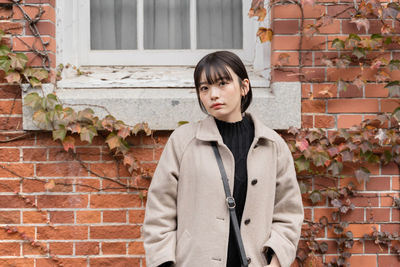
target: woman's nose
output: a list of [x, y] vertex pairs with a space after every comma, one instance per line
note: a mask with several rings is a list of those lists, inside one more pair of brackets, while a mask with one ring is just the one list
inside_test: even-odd
[[218, 87], [212, 86], [211, 89], [211, 99], [215, 99], [219, 98], [219, 91]]

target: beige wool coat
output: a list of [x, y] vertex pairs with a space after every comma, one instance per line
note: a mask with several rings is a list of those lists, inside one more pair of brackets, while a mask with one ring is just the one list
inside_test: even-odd
[[[210, 141], [216, 141], [228, 176], [231, 192], [233, 192], [234, 168], [234, 156], [223, 142], [213, 117], [209, 116], [199, 122], [186, 124], [175, 130], [171, 135], [161, 156], [149, 189], [143, 228], [144, 245], [146, 253], [146, 266], [155, 267], [164, 262], [173, 261], [176, 267], [226, 267], [230, 218], [226, 204], [222, 180]], [[282, 267], [289, 267], [294, 260], [304, 217], [301, 195], [295, 173], [292, 155], [283, 139], [274, 131], [262, 124], [255, 116], [249, 114], [253, 121], [255, 130], [255, 137], [249, 151], [247, 160], [248, 178], [247, 195], [240, 228], [246, 254], [250, 259], [250, 266], [262, 267], [268, 265], [263, 252], [269, 248], [273, 249]]]

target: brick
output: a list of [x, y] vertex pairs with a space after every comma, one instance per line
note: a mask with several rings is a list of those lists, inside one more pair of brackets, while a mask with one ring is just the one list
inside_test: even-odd
[[90, 205], [91, 208], [120, 208], [137, 207], [141, 207], [142, 204], [139, 195], [135, 194], [127, 194], [123, 195], [115, 194], [108, 194], [104, 195], [93, 195], [91, 196]]
[[90, 168], [91, 172], [90, 175], [93, 176], [103, 176], [111, 178], [116, 178], [118, 173], [118, 171], [117, 173], [118, 168], [117, 164], [114, 162], [110, 163], [96, 163], [90, 164]]
[[101, 258], [98, 257], [94, 258], [90, 258], [90, 266], [93, 267], [111, 266], [116, 267], [135, 266], [140, 266], [140, 259], [138, 258], [120, 258], [116, 257], [106, 258]]
[[325, 6], [321, 5], [305, 5], [303, 6], [304, 18], [318, 18], [325, 14]]
[[332, 100], [328, 100], [328, 112], [331, 113], [372, 113], [379, 112], [379, 105], [378, 100], [374, 99], [330, 99]]
[[37, 176], [42, 177], [65, 177], [84, 176], [88, 176], [88, 171], [84, 168], [77, 162], [70, 162], [66, 163], [49, 163], [43, 164], [41, 163], [36, 165], [36, 170]]
[[93, 239], [120, 239], [139, 238], [141, 234], [140, 231], [140, 227], [135, 225], [123, 225], [121, 226], [91, 226], [90, 229], [90, 237]]
[[86, 148], [78, 147], [77, 149], [76, 147], [76, 152], [81, 160], [84, 161], [99, 161], [100, 159], [100, 149], [98, 148]]
[[399, 175], [399, 169], [396, 164], [392, 162], [392, 163], [387, 164], [382, 166], [381, 171], [383, 176], [384, 175]]
[[102, 243], [102, 253], [105, 254], [126, 254], [126, 243], [124, 242], [108, 242], [106, 243]]
[[[40, 6], [44, 12], [41, 17], [40, 20], [50, 20], [54, 22], [55, 22], [55, 9], [50, 6], [42, 5]], [[39, 6], [23, 6], [23, 9], [26, 14], [31, 18], [35, 18], [38, 14], [40, 9], [39, 10]], [[13, 10], [14, 16], [13, 14], [13, 19], [24, 19], [23, 14], [20, 9], [16, 6], [13, 6]]]
[[339, 92], [339, 97], [342, 98], [362, 98], [363, 96], [363, 89], [360, 89], [356, 86], [352, 84], [349, 84], [346, 90], [343, 90]]
[[7, 85], [1, 85], [0, 88], [0, 99], [21, 99], [21, 91], [19, 86], [15, 85], [9, 85], [5, 84]]
[[271, 74], [272, 80], [273, 82], [277, 82], [281, 81], [290, 82], [299, 81], [299, 69], [297, 68], [282, 68], [280, 69], [273, 69]]
[[373, 226], [378, 227], [377, 224], [350, 224], [346, 230], [351, 231], [353, 232], [353, 236], [356, 237], [363, 237], [365, 233], [366, 234], [371, 234], [373, 230], [372, 227]]
[[[50, 192], [64, 192], [68, 193], [73, 192], [73, 188], [74, 180], [72, 179], [62, 179], [56, 178], [58, 179], [54, 179], [55, 184], [54, 188], [47, 190]], [[47, 179], [49, 181], [53, 179]]]
[[395, 190], [400, 191], [400, 177], [398, 176], [393, 176], [392, 179], [392, 186], [391, 190], [395, 191], [397, 191]]
[[142, 224], [144, 220], [145, 212], [144, 210], [129, 210], [129, 222], [132, 223], [137, 223]]
[[[59, 266], [68, 267], [85, 266], [89, 266], [87, 264], [87, 259], [85, 258], [59, 258], [57, 264], [58, 262]], [[45, 267], [51, 267], [55, 266], [55, 262], [51, 259], [47, 258], [37, 258], [36, 261], [36, 266]]]
[[[100, 188], [100, 183], [99, 179], [76, 179], [75, 186], [77, 192], [98, 192]], [[104, 180], [103, 181], [104, 183]]]
[[379, 205], [379, 200], [375, 193], [370, 194], [366, 193], [358, 193], [357, 196], [353, 197], [351, 200], [353, 204], [357, 207], [378, 207]]
[[[0, 195], [0, 208], [31, 208], [31, 205], [27, 204], [20, 196], [14, 195]], [[32, 202], [34, 201], [34, 198], [29, 196], [30, 197], [25, 197], [28, 199]]]
[[0, 20], [8, 20], [12, 17], [13, 13], [12, 7], [11, 3], [10, 5], [5, 4], [0, 7]]
[[325, 107], [326, 105], [324, 100], [302, 100], [302, 113], [325, 113]]
[[84, 226], [58, 226], [54, 228], [47, 226], [38, 226], [37, 229], [37, 239], [40, 240], [49, 240], [47, 239], [54, 240], [83, 240], [88, 238], [88, 227]]
[[77, 223], [81, 224], [82, 223], [100, 223], [101, 221], [101, 212], [99, 211], [77, 211], [76, 213], [77, 219]]
[[[274, 65], [278, 66], [282, 65], [283, 66], [296, 66], [299, 64], [299, 60], [298, 53], [296, 52], [273, 52], [272, 55], [271, 63]], [[284, 57], [288, 60], [287, 61], [286, 63], [286, 59], [283, 63], [281, 59], [280, 61], [280, 57]]]
[[313, 121], [313, 117], [315, 116], [309, 115], [302, 115], [302, 126], [300, 127], [305, 128], [313, 128], [314, 126]]
[[359, 75], [361, 79], [367, 81], [375, 81], [375, 78], [376, 70], [375, 70], [371, 68], [367, 68], [362, 70], [358, 67], [351, 67], [347, 68], [328, 68], [327, 71], [327, 77], [328, 81], [336, 82], [340, 79], [344, 81], [351, 82], [355, 80]]
[[398, 233], [399, 233], [399, 225], [398, 223], [395, 223], [391, 224], [382, 224], [381, 227], [381, 232]]
[[337, 127], [340, 128], [349, 128], [355, 125], [359, 125], [361, 123], [362, 119], [362, 115], [338, 115], [338, 123]]
[[0, 211], [0, 224], [20, 224], [20, 212], [18, 211]]
[[378, 245], [380, 244], [375, 244], [375, 242], [371, 240], [366, 240], [364, 241], [365, 253], [373, 254], [380, 253], [387, 253], [388, 251], [388, 249], [384, 246]]
[[24, 224], [35, 223], [46, 223], [47, 219], [47, 213], [43, 212], [35, 211], [24, 211], [23, 214], [23, 222]]
[[19, 100], [11, 101], [0, 101], [0, 114], [10, 115], [13, 114], [22, 114], [22, 102], [23, 101]]
[[29, 255], [41, 255], [46, 253], [44, 249], [48, 247], [45, 244], [41, 243], [37, 243], [37, 246], [34, 246], [29, 243], [24, 243], [22, 244], [23, 248], [23, 254], [24, 256]]
[[378, 259], [378, 266], [388, 266], [386, 267], [393, 266], [397, 266], [398, 264], [398, 259], [396, 255], [377, 255]]
[[[327, 14], [330, 16], [336, 16], [340, 19], [347, 18], [349, 19], [351, 17], [351, 13], [349, 12], [354, 12], [354, 9], [352, 8], [346, 11], [344, 11], [350, 7], [347, 5], [332, 5], [327, 7]], [[339, 15], [337, 14], [342, 13]]]
[[23, 31], [24, 24], [19, 22], [12, 22], [0, 21], [0, 30], [4, 31], [6, 34], [21, 35]]
[[0, 255], [3, 256], [19, 256], [20, 254], [20, 243], [0, 243]]
[[400, 106], [400, 99], [382, 99], [381, 101], [380, 99], [381, 107], [381, 112], [393, 112], [396, 108]]
[[274, 34], [297, 34], [299, 31], [299, 20], [295, 19], [296, 20], [287, 20], [273, 21], [273, 28]]
[[72, 153], [70, 153], [66, 152], [63, 148], [49, 148], [49, 161], [69, 161], [74, 160], [74, 157]]
[[[41, 36], [48, 36], [55, 37], [56, 29], [56, 24], [50, 21], [38, 21], [37, 26], [37, 28]], [[27, 22], [26, 25], [26, 35], [34, 35], [31, 31]]]
[[7, 192], [9, 193], [20, 192], [20, 181], [16, 180], [9, 180], [1, 179], [0, 188], [0, 192]]
[[389, 93], [389, 90], [385, 88], [384, 89], [385, 84], [366, 84], [365, 89], [365, 96], [368, 97], [375, 98], [384, 97], [388, 97]]
[[50, 214], [50, 220], [52, 223], [61, 224], [70, 223], [74, 223], [74, 212], [70, 211], [51, 211]]
[[273, 5], [272, 8], [272, 17], [275, 18], [295, 19], [299, 19], [301, 16], [300, 8], [297, 5], [293, 4], [289, 4], [287, 5]]
[[375, 191], [390, 190], [390, 177], [371, 177], [369, 181], [366, 185], [366, 189], [368, 190]]
[[[17, 227], [18, 233], [8, 233], [2, 229], [1, 228], [0, 235], [0, 240], [23, 240], [22, 236], [19, 233], [24, 233], [26, 236], [27, 237], [34, 239], [35, 235], [35, 227], [19, 226], [17, 226]], [[2, 266], [1, 263], [0, 266]]]
[[50, 243], [50, 252], [56, 255], [72, 255], [73, 251], [73, 243], [65, 242], [53, 242], [55, 243]]
[[128, 253], [131, 255], [143, 255], [145, 254], [144, 245], [143, 247], [143, 242], [130, 242], [128, 245]]
[[126, 220], [126, 216], [127, 212], [124, 210], [120, 211], [103, 211], [103, 222], [106, 223], [125, 223], [127, 219]]
[[332, 98], [337, 96], [337, 86], [334, 84], [313, 84], [313, 94], [314, 98]]
[[47, 149], [43, 148], [27, 148], [22, 150], [23, 157], [23, 161], [46, 161], [47, 159]]
[[311, 84], [302, 83], [302, 93], [301, 97], [304, 98], [309, 98], [311, 95], [312, 94], [311, 89]]
[[[274, 38], [272, 42], [272, 50], [298, 50], [300, 46], [300, 38], [297, 36], [274, 36]], [[322, 36], [317, 36], [310, 39], [303, 38], [303, 41], [301, 45], [301, 50], [320, 50], [325, 49], [326, 43], [326, 37]]]
[[37, 135], [37, 141], [36, 145], [39, 146], [45, 146], [46, 148], [52, 146], [58, 147], [62, 147], [60, 142], [58, 141], [60, 140], [54, 141], [52, 137], [52, 133], [44, 132], [39, 132], [41, 133]]
[[152, 148], [146, 148], [132, 147], [131, 150], [136, 158], [141, 161], [151, 161], [155, 159], [154, 156], [154, 149]]
[[390, 221], [390, 209], [388, 208], [367, 208], [366, 211], [366, 220], [368, 221], [377, 223], [378, 222], [386, 222]]
[[[42, 58], [38, 55], [34, 53], [28, 53], [25, 53], [28, 58], [27, 66], [28, 65], [31, 67], [41, 67], [43, 66], [43, 62]], [[53, 52], [49, 51], [48, 50], [48, 55], [51, 62], [50, 67], [52, 68], [56, 68], [56, 56]], [[51, 75], [51, 70], [50, 72], [50, 77]]]
[[316, 115], [315, 118], [315, 127], [322, 128], [331, 128], [335, 127], [335, 119], [333, 116], [325, 115]]
[[361, 27], [360, 30], [358, 30], [356, 24], [351, 22], [347, 20], [342, 20], [342, 33], [345, 34], [355, 33], [356, 34], [365, 34], [367, 33], [365, 27]]
[[86, 208], [88, 204], [88, 196], [86, 195], [40, 195], [38, 196], [37, 197], [37, 202], [39, 207], [42, 208]]
[[365, 190], [365, 184], [364, 182], [358, 183], [357, 179], [354, 177], [345, 177], [340, 179], [340, 185], [341, 187], [348, 186], [351, 182], [353, 185], [355, 190], [361, 190], [359, 191]]
[[6, 266], [21, 267], [34, 266], [34, 259], [32, 258], [0, 258], [0, 266]]
[[399, 194], [388, 194], [384, 193], [386, 194], [381, 194], [380, 202], [380, 206], [383, 207], [390, 207], [394, 206], [394, 201], [393, 197], [395, 197], [399, 198], [400, 196]]
[[[24, 51], [30, 51], [32, 47], [40, 51], [43, 51], [44, 49], [39, 39], [35, 37], [25, 36], [26, 37], [13, 38], [13, 45], [12, 50], [17, 52]], [[55, 39], [51, 37], [47, 37], [45, 36], [43, 37], [42, 38], [44, 42], [49, 44], [46, 47], [47, 50], [55, 53], [56, 50]]]
[[15, 131], [22, 130], [22, 118], [20, 117], [0, 117], [0, 130], [7, 131]]
[[323, 68], [303, 68], [302, 71], [302, 76], [304, 81], [311, 82], [324, 82], [325, 80], [325, 69]]
[[22, 182], [22, 191], [25, 193], [41, 192], [45, 192], [46, 191], [45, 186], [46, 182], [45, 180], [35, 179], [24, 179]]
[[75, 254], [78, 255], [98, 255], [99, 253], [99, 243], [97, 242], [78, 242], [80, 243], [75, 243]]
[[[105, 192], [128, 192], [127, 188], [125, 186], [118, 184], [113, 180], [114, 181], [107, 180], [103, 180], [102, 183], [102, 190]], [[131, 179], [129, 178], [119, 178], [118, 181], [119, 182], [125, 185], [127, 185], [130, 183]], [[120, 176], [125, 176], [125, 175], [120, 173]]]

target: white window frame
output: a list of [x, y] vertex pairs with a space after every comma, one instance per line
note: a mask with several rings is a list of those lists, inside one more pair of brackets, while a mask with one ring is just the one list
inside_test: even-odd
[[[191, 21], [190, 25], [191, 37], [191, 49], [179, 50], [169, 50], [143, 49], [143, 40], [144, 21], [143, 12], [143, 0], [137, 0], [138, 6], [137, 11], [138, 23], [137, 27], [138, 39], [138, 50], [91, 50], [90, 45], [90, 0], [57, 0], [57, 28], [63, 28], [57, 32], [57, 36], [62, 37], [57, 39], [57, 46], [62, 49], [64, 62], [68, 61], [80, 66], [95, 66], [116, 65], [135, 66], [158, 65], [193, 66], [205, 55], [216, 50], [208, 49], [196, 49], [196, 0], [190, 0], [190, 13]], [[253, 65], [256, 53], [256, 47], [257, 39], [256, 34], [259, 24], [255, 18], [248, 18], [248, 11], [250, 8], [251, 0], [242, 0], [243, 32], [243, 49], [228, 49], [240, 57], [246, 65]], [[59, 60], [60, 55], [57, 55]]]

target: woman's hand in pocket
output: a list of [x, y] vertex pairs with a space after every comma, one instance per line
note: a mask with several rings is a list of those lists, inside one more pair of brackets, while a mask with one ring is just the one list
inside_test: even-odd
[[276, 254], [274, 254], [269, 265], [266, 265], [266, 267], [279, 267], [281, 266], [277, 257]]

